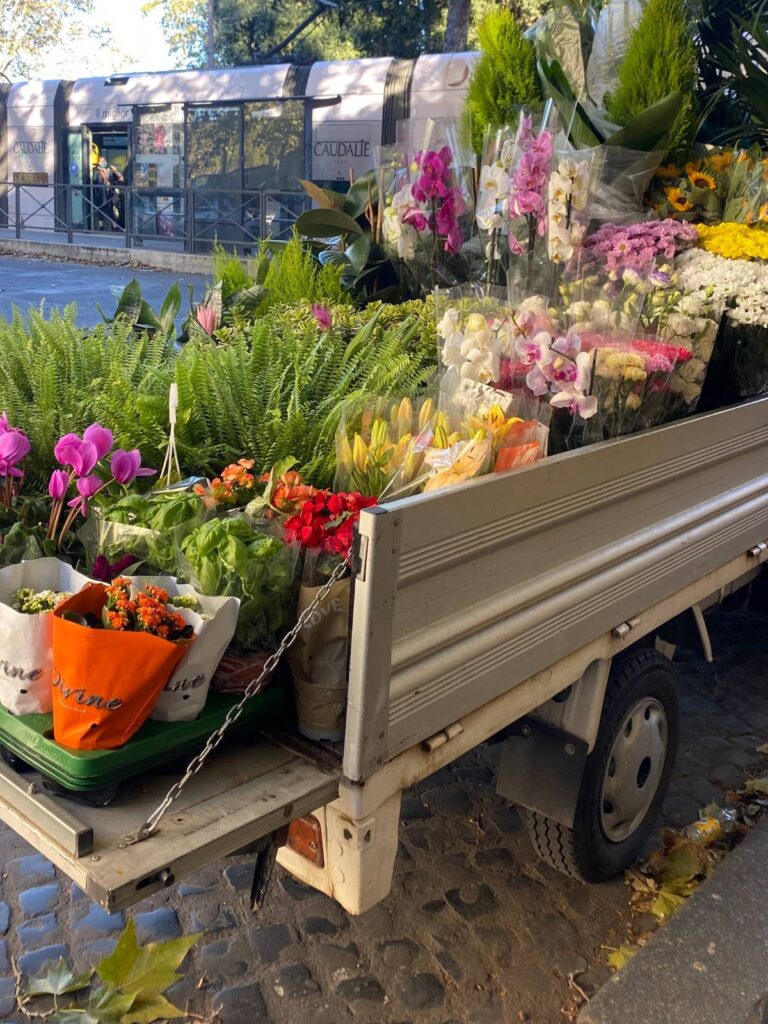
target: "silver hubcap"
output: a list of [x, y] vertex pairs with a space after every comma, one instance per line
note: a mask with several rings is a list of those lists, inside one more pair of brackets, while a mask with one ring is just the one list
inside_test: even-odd
[[611, 842], [621, 842], [633, 833], [643, 820], [656, 794], [665, 763], [668, 739], [667, 717], [663, 707], [655, 698], [644, 698], [629, 709], [622, 722], [611, 750], [603, 780], [600, 811], [600, 824], [605, 835]]

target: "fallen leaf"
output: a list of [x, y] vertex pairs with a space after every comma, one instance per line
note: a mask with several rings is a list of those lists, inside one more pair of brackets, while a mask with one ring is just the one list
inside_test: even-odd
[[758, 793], [764, 796], [768, 796], [768, 778], [748, 780], [745, 786], [745, 791], [748, 793]]
[[[637, 947], [630, 946], [625, 944], [617, 948], [611, 949], [607, 958], [608, 965], [618, 970], [625, 966], [636, 954], [638, 951]], [[610, 947], [603, 947], [609, 950]]]
[[670, 891], [666, 887], [662, 887], [650, 909], [651, 913], [660, 920], [673, 916], [686, 902], [686, 897]]
[[760, 745], [756, 748], [756, 752], [766, 754], [768, 754], [768, 743]]
[[49, 969], [46, 974], [30, 979], [27, 995], [31, 997], [49, 994], [56, 996], [81, 990], [88, 987], [91, 981], [92, 973], [75, 974], [64, 958], [59, 958], [55, 965]]
[[188, 1017], [186, 1013], [171, 1003], [162, 995], [158, 993], [139, 997], [131, 1008], [121, 1019], [121, 1024], [151, 1024], [155, 1021], [177, 1019]]

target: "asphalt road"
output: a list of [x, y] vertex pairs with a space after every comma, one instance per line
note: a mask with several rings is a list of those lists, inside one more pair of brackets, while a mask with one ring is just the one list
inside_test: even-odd
[[46, 309], [65, 306], [74, 301], [77, 305], [77, 319], [82, 326], [89, 326], [102, 321], [96, 305], [101, 304], [107, 315], [111, 315], [117, 303], [112, 288], [122, 288], [134, 277], [139, 281], [144, 297], [154, 309], [158, 308], [172, 283], [176, 280], [181, 282], [183, 296], [182, 315], [186, 315], [188, 302], [186, 285], [193, 284], [195, 300], [201, 300], [205, 289], [206, 278], [198, 275], [186, 275], [116, 266], [100, 266], [20, 258], [0, 257], [0, 316], [10, 318], [14, 306], [25, 312], [30, 307], [39, 308], [42, 302]]

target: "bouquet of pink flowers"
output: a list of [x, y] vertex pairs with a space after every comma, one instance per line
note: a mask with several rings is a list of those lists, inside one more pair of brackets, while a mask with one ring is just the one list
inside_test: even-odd
[[[379, 191], [386, 197], [382, 218], [382, 237], [391, 257], [407, 267], [421, 286], [430, 289], [440, 284], [451, 284], [467, 276], [459, 254], [471, 231], [473, 204], [471, 178], [452, 126], [427, 121], [425, 126], [402, 121], [398, 127], [401, 141], [395, 148], [383, 147], [378, 154]], [[422, 138], [421, 146], [415, 143], [416, 138]]]

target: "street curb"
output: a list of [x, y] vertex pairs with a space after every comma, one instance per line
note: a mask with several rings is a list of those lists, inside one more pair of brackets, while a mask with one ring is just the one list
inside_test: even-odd
[[206, 255], [171, 252], [141, 248], [133, 249], [72, 244], [33, 240], [0, 238], [0, 254], [35, 256], [44, 256], [67, 262], [134, 267], [138, 269], [163, 270], [183, 274], [195, 274], [210, 275], [214, 272], [212, 258]]
[[768, 821], [764, 821], [717, 867], [712, 877], [689, 899], [681, 910], [655, 934], [649, 943], [601, 989], [579, 1015], [577, 1024], [731, 1024], [750, 1024], [763, 1019], [760, 1007], [768, 991], [768, 888], [764, 883], [768, 852]]

